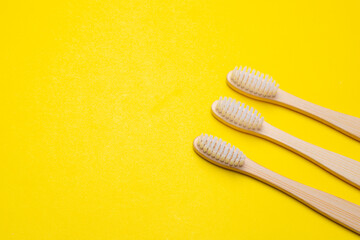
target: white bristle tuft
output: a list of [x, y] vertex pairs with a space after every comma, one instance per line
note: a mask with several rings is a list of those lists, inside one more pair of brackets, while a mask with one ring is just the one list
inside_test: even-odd
[[246, 157], [239, 149], [229, 143], [227, 143], [221, 139], [213, 136], [212, 135], [208, 136], [207, 134], [202, 134], [198, 139], [197, 144], [201, 150], [203, 154], [214, 158], [223, 164], [228, 165], [234, 167], [239, 167], [243, 165]]
[[263, 97], [275, 97], [279, 86], [272, 78], [267, 75], [264, 78], [264, 74], [259, 72], [254, 69], [249, 68], [245, 67], [243, 68], [240, 66], [239, 68], [237, 67], [231, 72], [230, 77], [233, 84], [242, 89], [256, 95]]
[[230, 97], [229, 99], [220, 97], [220, 98], [217, 102], [216, 108], [217, 113], [230, 122], [243, 128], [254, 130], [259, 130], [261, 127], [263, 122], [263, 118], [259, 112], [251, 107], [247, 106], [239, 101], [233, 100]]

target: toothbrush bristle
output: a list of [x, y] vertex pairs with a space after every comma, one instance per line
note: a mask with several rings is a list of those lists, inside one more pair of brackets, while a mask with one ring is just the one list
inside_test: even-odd
[[243, 68], [240, 66], [239, 68], [235, 67], [235, 69], [231, 72], [230, 77], [232, 83], [241, 89], [262, 97], [267, 97], [271, 98], [276, 96], [277, 91], [279, 87], [275, 80], [268, 76], [269, 75], [264, 76], [264, 74], [259, 72], [254, 69], [249, 68], [245, 67]]
[[264, 119], [259, 112], [251, 107], [247, 106], [245, 104], [230, 98], [224, 97], [225, 98], [220, 97], [220, 98], [217, 102], [216, 109], [217, 113], [227, 120], [231, 122], [235, 125], [237, 125], [243, 128], [253, 130], [259, 130], [261, 127]]
[[202, 134], [198, 139], [197, 144], [198, 147], [204, 155], [214, 158], [218, 162], [225, 165], [233, 167], [239, 167], [243, 165], [246, 157], [239, 149], [229, 143], [228, 144], [220, 138], [214, 137], [211, 134], [210, 136], [206, 134]]

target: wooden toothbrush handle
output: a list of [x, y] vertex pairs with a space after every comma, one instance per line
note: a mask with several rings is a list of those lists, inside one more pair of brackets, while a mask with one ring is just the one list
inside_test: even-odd
[[276, 97], [271, 101], [296, 111], [313, 118], [330, 126], [351, 137], [359, 141], [360, 141], [360, 118], [355, 117], [325, 108], [302, 99], [288, 93], [279, 89], [278, 90]]
[[360, 189], [360, 162], [322, 148], [309, 143], [295, 137], [265, 122], [259, 132], [261, 136], [284, 147], [296, 153], [313, 162], [341, 179], [354, 186]]
[[315, 189], [292, 180], [278, 174], [246, 158], [245, 164], [241, 167], [245, 174], [249, 175], [274, 187], [288, 194], [311, 208], [324, 215], [332, 220], [357, 233], [360, 234], [360, 206], [322, 191]]

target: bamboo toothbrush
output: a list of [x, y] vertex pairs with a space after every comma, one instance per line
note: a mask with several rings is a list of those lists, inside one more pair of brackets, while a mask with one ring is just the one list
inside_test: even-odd
[[314, 145], [299, 139], [267, 123], [258, 111], [235, 100], [220, 97], [220, 99], [215, 101], [212, 105], [212, 113], [214, 117], [224, 124], [237, 130], [257, 136], [266, 139], [290, 150], [300, 155], [318, 165], [348, 183], [360, 189], [360, 162], [354, 160]]
[[343, 226], [359, 234], [360, 234], [360, 206], [327, 193], [310, 187], [289, 179], [269, 170], [246, 157], [239, 149], [215, 137], [209, 136], [205, 134], [200, 136], [195, 139], [193, 144], [195, 152], [205, 159], [212, 163], [221, 167], [235, 171], [252, 177], [272, 186], [298, 200], [311, 208]]
[[279, 84], [272, 80], [268, 75], [264, 76], [264, 74], [246, 67], [237, 69], [235, 66], [235, 69], [229, 72], [227, 76], [227, 84], [234, 90], [242, 94], [255, 99], [279, 105], [301, 113], [328, 125], [353, 138], [360, 141], [360, 118], [355, 117], [328, 109], [304, 100], [279, 89]]

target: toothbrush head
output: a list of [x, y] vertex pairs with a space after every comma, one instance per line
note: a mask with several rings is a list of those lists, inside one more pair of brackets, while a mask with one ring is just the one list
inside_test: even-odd
[[240, 66], [239, 68], [235, 67], [235, 69], [229, 72], [227, 76], [227, 82], [233, 89], [238, 91], [242, 93], [253, 95], [257, 97], [266, 98], [270, 98], [270, 99], [275, 97], [279, 86], [269, 75], [265, 75], [254, 69], [252, 70], [246, 66], [243, 68]]
[[245, 105], [245, 104], [230, 98], [224, 97], [225, 98], [220, 97], [220, 99], [214, 102], [212, 106], [212, 112], [215, 117], [222, 122], [228, 125], [237, 129], [245, 130], [250, 131], [255, 131], [260, 130], [263, 124], [264, 119], [259, 112], [251, 107]]
[[202, 134], [195, 139], [193, 145], [194, 145], [194, 149], [200, 156], [213, 163], [220, 166], [225, 168], [232, 169], [240, 167], [244, 164], [246, 157], [239, 149], [229, 143], [227, 143], [221, 139], [216, 137], [210, 136], [206, 134]]

